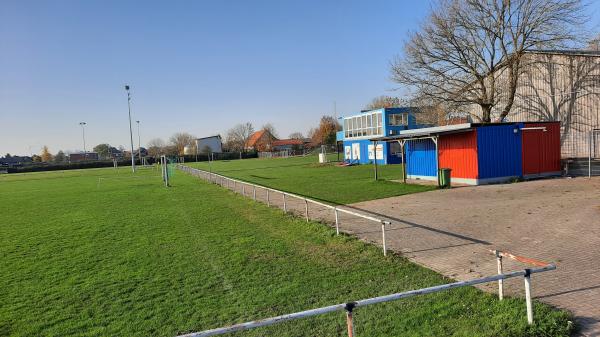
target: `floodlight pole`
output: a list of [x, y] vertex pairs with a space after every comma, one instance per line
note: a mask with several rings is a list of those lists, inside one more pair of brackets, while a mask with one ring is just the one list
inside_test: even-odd
[[80, 122], [79, 124], [82, 128], [83, 147], [84, 151], [84, 160], [87, 159], [87, 155], [85, 139], [85, 128], [86, 122]]
[[138, 120], [136, 120], [137, 125], [138, 129], [138, 151], [139, 155], [140, 165], [142, 165], [142, 161], [141, 146], [140, 126], [140, 121]]
[[125, 85], [125, 89], [127, 92], [128, 103], [129, 123], [130, 134], [131, 148], [131, 157], [132, 167], [132, 171], [134, 174], [136, 170], [135, 167], [135, 160], [133, 143], [132, 126], [131, 119], [130, 94], [129, 89], [130, 89], [129, 85]]

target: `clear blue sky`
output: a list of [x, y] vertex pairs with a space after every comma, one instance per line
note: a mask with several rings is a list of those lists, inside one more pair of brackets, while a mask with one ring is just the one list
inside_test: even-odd
[[3, 1], [0, 5], [0, 155], [38, 153], [45, 143], [53, 153], [59, 150], [75, 151], [82, 149], [80, 121], [87, 121], [86, 136], [88, 148], [103, 142], [128, 147], [127, 101], [123, 87], [126, 82], [132, 86], [133, 119], [141, 121], [142, 144], [155, 136], [166, 139], [175, 132], [184, 131], [200, 137], [224, 132], [234, 124], [249, 121], [257, 128], [270, 121], [284, 138], [293, 131], [305, 132], [324, 114], [333, 114], [333, 101], [337, 101], [338, 116], [360, 110], [372, 98], [398, 87], [389, 80], [389, 62], [400, 52], [408, 31], [416, 28], [429, 9], [427, 1], [217, 1]]

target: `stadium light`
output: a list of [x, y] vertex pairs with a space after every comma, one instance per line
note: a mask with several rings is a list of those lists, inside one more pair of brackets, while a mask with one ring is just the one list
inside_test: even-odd
[[88, 159], [87, 158], [86, 144], [85, 139], [85, 125], [88, 123], [84, 122], [79, 122], [79, 124], [82, 128], [83, 147], [84, 151], [84, 160]]
[[135, 167], [135, 160], [133, 143], [132, 128], [131, 117], [131, 113], [130, 100], [131, 102], [130, 93], [130, 87], [129, 85], [125, 85], [125, 89], [127, 93], [128, 103], [129, 123], [130, 136], [131, 146], [131, 155], [132, 167], [132, 171], [134, 174], [136, 170]]

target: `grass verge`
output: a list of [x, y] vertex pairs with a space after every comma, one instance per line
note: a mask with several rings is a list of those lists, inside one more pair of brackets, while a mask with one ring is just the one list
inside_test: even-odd
[[[169, 336], [348, 301], [445, 283], [450, 280], [397, 256], [383, 257], [379, 248], [345, 236], [336, 236], [328, 226], [297, 219], [177, 171], [169, 188], [163, 188], [157, 171], [143, 170], [133, 175], [125, 168], [27, 174], [0, 177], [0, 306], [0, 335], [27, 336]], [[494, 296], [471, 287], [359, 309], [355, 313], [357, 336], [568, 336], [570, 315], [539, 303], [535, 304], [536, 325], [527, 327], [524, 302], [517, 298], [499, 302]], [[250, 331], [243, 336], [344, 336], [345, 320], [342, 312]]]
[[[374, 180], [374, 165], [360, 165], [345, 167], [337, 166], [336, 161], [325, 164], [318, 164], [316, 156], [302, 157], [263, 159], [252, 159], [224, 161], [189, 163], [187, 165], [205, 170], [210, 170], [230, 177], [309, 197], [334, 204], [345, 204], [431, 190], [436, 187], [423, 185], [405, 184], [397, 182], [402, 176], [402, 165], [378, 165], [379, 181]], [[335, 155], [329, 155], [330, 160], [336, 160]]]

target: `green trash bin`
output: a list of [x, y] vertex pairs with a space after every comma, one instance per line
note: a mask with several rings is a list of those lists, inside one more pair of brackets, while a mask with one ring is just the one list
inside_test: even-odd
[[447, 168], [440, 168], [438, 174], [438, 186], [441, 188], [450, 188], [451, 186], [451, 169]]

